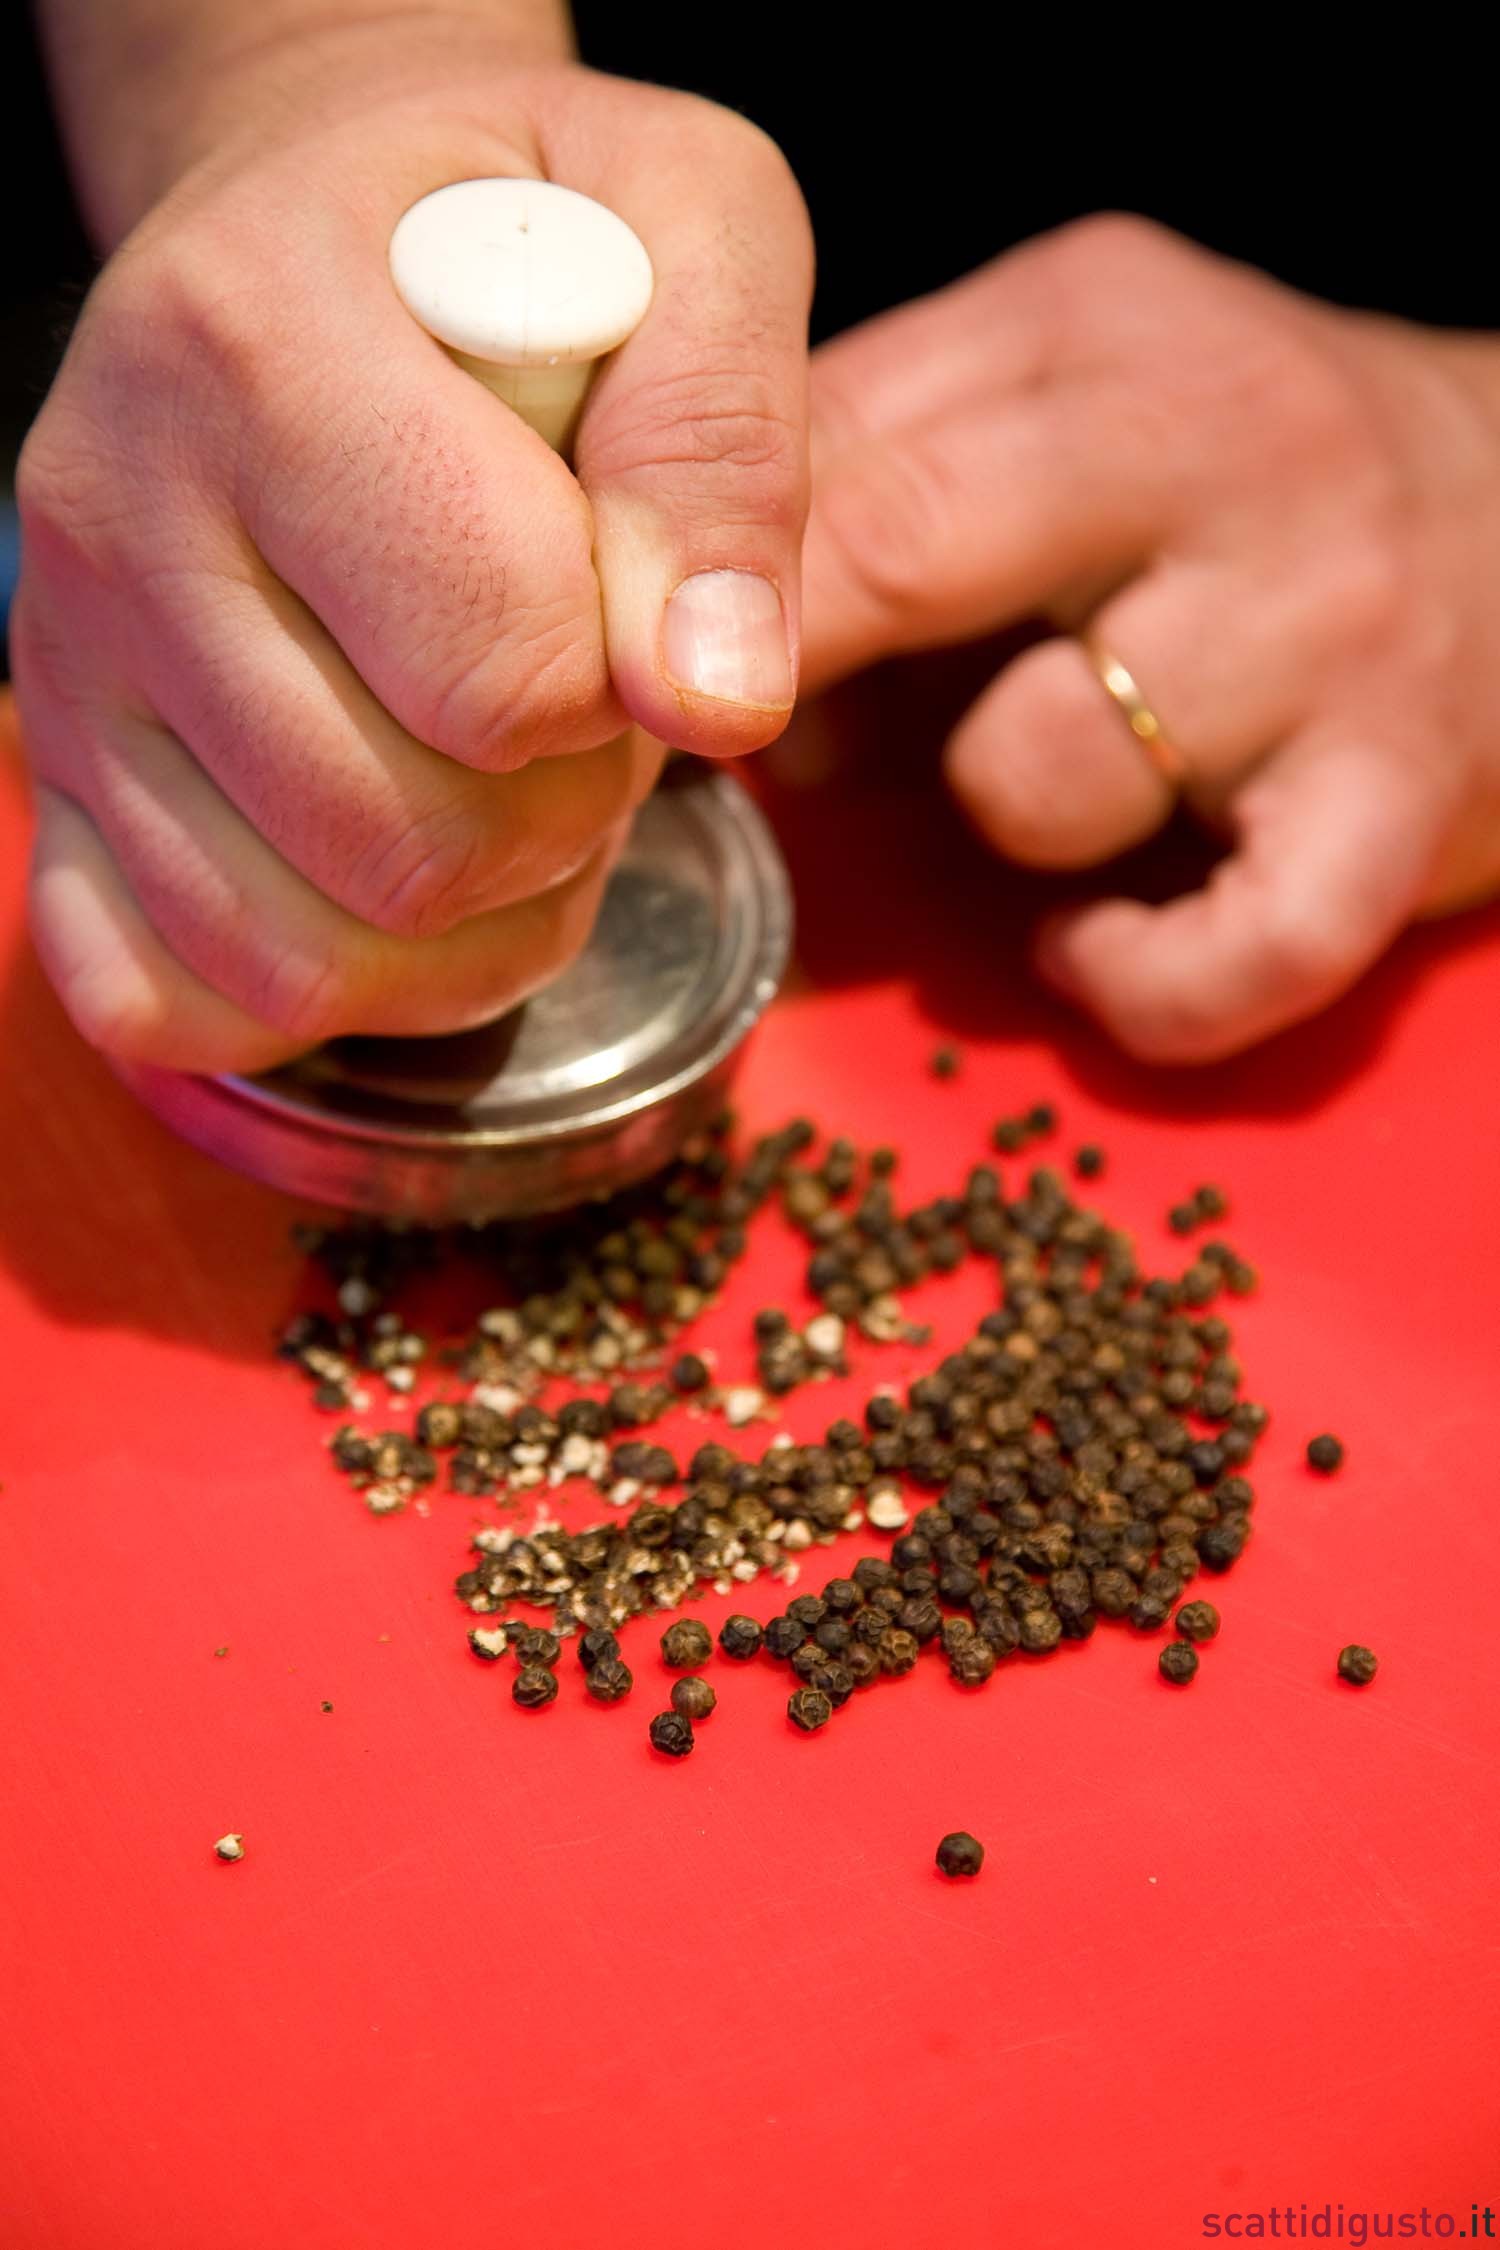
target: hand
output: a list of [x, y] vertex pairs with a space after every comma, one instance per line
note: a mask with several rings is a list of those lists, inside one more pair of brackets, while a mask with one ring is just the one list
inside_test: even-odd
[[[195, 1070], [258, 1069], [334, 1034], [442, 1032], [480, 1022], [550, 978], [586, 937], [608, 866], [668, 743], [721, 755], [758, 747], [785, 724], [795, 679], [810, 253], [799, 195], [773, 146], [741, 120], [696, 100], [559, 66], [520, 68], [475, 21], [427, 16], [273, 51], [234, 82], [207, 145], [126, 240], [95, 289], [21, 463], [26, 568], [14, 618], [14, 663], [40, 807], [32, 912], [42, 957], [83, 1034], [121, 1057]], [[415, 326], [390, 286], [386, 245], [400, 213], [435, 186], [485, 173], [548, 176], [597, 197], [635, 226], [654, 260], [657, 292], [644, 324], [597, 379], [576, 444], [576, 474]]]
[[[1500, 880], [1500, 641], [1492, 617], [1500, 554], [1500, 347], [1324, 307], [1136, 219], [1106, 217], [1032, 243], [949, 290], [831, 343], [814, 360], [814, 506], [804, 558], [804, 680], [811, 686], [885, 654], [969, 639], [1033, 615], [1091, 635], [1127, 667], [1188, 766], [1187, 800], [1234, 841], [1204, 890], [1157, 908], [1116, 898], [1057, 915], [1038, 935], [1040, 969], [1142, 1057], [1172, 1061], [1216, 1058], [1316, 1010], [1352, 983], [1410, 917], [1468, 900]], [[1058, 869], [1095, 865], [1145, 838], [1167, 818], [1173, 797], [1074, 639], [1036, 645], [1001, 672], [947, 743], [951, 783], [983, 834], [1013, 859]]]

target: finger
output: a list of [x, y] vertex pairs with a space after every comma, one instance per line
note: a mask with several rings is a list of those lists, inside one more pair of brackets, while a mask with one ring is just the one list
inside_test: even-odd
[[799, 609], [799, 548], [806, 508], [807, 321], [812, 279], [810, 239], [802, 201], [784, 161], [764, 135], [720, 110], [664, 95], [661, 134], [642, 133], [579, 182], [625, 217], [646, 242], [657, 277], [652, 305], [640, 328], [603, 370], [586, 406], [575, 450], [578, 475], [593, 507], [612, 676], [629, 714], [663, 741], [709, 754], [756, 748], [780, 732], [794, 700]]
[[[1309, 599], [1301, 577], [1171, 559], [1130, 582], [1086, 621], [1092, 648], [1124, 663], [1188, 774], [1191, 802], [1207, 813], [1221, 812], [1228, 792], [1274, 743], [1288, 739], [1313, 703], [1340, 605]], [[995, 847], [1020, 862], [1060, 868], [1093, 865], [1141, 842], [1168, 816], [1174, 797], [1078, 639], [1060, 638], [1030, 649], [1006, 668], [957, 729], [946, 750], [949, 778], [974, 822]]]
[[1040, 932], [1037, 963], [1049, 981], [1097, 1015], [1123, 1045], [1144, 1059], [1163, 1062], [1207, 1061], [1226, 1055], [1318, 1010], [1356, 979], [1414, 912], [1452, 818], [1451, 791], [1440, 781], [1441, 765], [1372, 744], [1365, 735], [1324, 727], [1279, 753], [1236, 804], [1240, 843], [1202, 890], [1157, 908], [1126, 900], [1107, 900], [1057, 917]]
[[932, 294], [877, 316], [819, 346], [812, 360], [812, 451], [816, 474], [829, 473], [841, 457], [889, 442], [922, 425], [936, 425], [980, 402], [1017, 394], [1039, 381], [1058, 346], [1054, 307], [1038, 285], [1037, 263], [1030, 244], [1021, 248]]
[[1173, 470], [1164, 447], [1140, 441], [1139, 407], [1105, 376], [1079, 377], [999, 401], [985, 401], [911, 428], [891, 442], [871, 442], [834, 461], [815, 486], [804, 552], [804, 680], [817, 686], [886, 655], [970, 639], [1066, 602], [1071, 588], [1115, 584], [1142, 566], [1173, 521]]
[[44, 968], [76, 1028], [90, 1044], [120, 1059], [209, 1072], [261, 1070], [287, 1058], [285, 1036], [257, 1022], [185, 969], [151, 928], [97, 830], [81, 807], [44, 784], [36, 789], [36, 828], [29, 884], [32, 935]]
[[[86, 746], [69, 772], [49, 752], [38, 765], [44, 779], [83, 800], [135, 901], [182, 967], [258, 1023], [281, 1035], [281, 1052], [292, 1053], [352, 1031], [404, 1034], [464, 1029], [498, 1014], [550, 980], [583, 944], [622, 832], [613, 833], [576, 874], [541, 895], [465, 922], [442, 936], [412, 941], [374, 930], [338, 909], [270, 848], [166, 729], [131, 714], [114, 713], [106, 726], [75, 711], [75, 739]], [[104, 731], [129, 754], [97, 754], [97, 736]]]
[[1153, 833], [1169, 815], [1175, 798], [1075, 641], [1056, 639], [1032, 648], [1008, 665], [975, 703], [948, 741], [944, 761], [948, 779], [970, 818], [989, 843], [1012, 860], [1043, 867], [1082, 867], [1112, 857]]
[[251, 546], [321, 621], [367, 687], [407, 733], [448, 757], [489, 772], [512, 771], [539, 755], [589, 750], [620, 734], [626, 722], [609, 682], [589, 504], [564, 463], [512, 411], [454, 363], [396, 301], [384, 264], [362, 232], [336, 271], [322, 271], [328, 245], [320, 232], [298, 260], [296, 300], [250, 351], [235, 336], [219, 345], [241, 412], [236, 503]]
[[611, 743], [499, 775], [476, 773], [418, 742], [390, 717], [301, 602], [263, 572], [249, 578], [179, 579], [150, 591], [137, 641], [140, 686], [165, 725], [185, 743], [260, 834], [323, 893], [360, 920], [398, 936], [426, 937], [554, 886], [576, 870], [647, 794], [659, 769], [662, 751], [636, 728]]

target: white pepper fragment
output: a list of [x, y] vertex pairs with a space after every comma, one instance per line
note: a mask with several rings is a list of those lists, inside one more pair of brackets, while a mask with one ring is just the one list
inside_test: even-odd
[[244, 1852], [243, 1835], [239, 1832], [229, 1832], [215, 1842], [213, 1848], [216, 1855], [221, 1861], [232, 1863], [239, 1861], [245, 1856]]

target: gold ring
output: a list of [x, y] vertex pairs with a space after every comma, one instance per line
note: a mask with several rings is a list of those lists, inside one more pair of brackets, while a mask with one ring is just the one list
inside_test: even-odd
[[1131, 730], [1148, 755], [1159, 777], [1173, 792], [1181, 789], [1188, 775], [1184, 757], [1166, 733], [1128, 668], [1116, 657], [1086, 638], [1079, 643], [1103, 687], [1123, 714]]

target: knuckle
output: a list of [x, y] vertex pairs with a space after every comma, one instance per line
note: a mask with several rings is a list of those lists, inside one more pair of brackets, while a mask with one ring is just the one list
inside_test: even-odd
[[672, 371], [637, 390], [609, 410], [589, 438], [585, 472], [590, 481], [627, 483], [642, 476], [674, 488], [678, 506], [709, 521], [722, 520], [726, 512], [789, 530], [799, 529], [804, 506], [804, 439], [800, 414], [785, 404], [773, 379], [752, 365], [689, 357], [678, 360]]
[[1123, 275], [1135, 280], [1143, 265], [1160, 260], [1164, 252], [1183, 248], [1182, 238], [1155, 222], [1128, 211], [1103, 210], [1069, 221], [1042, 238], [1028, 254], [1047, 261], [1065, 285], [1091, 292]]
[[273, 945], [250, 978], [250, 989], [240, 1003], [249, 1015], [280, 1033], [299, 1048], [311, 1048], [326, 1039], [358, 1029], [357, 993], [349, 965], [333, 954], [319, 957], [298, 948]]
[[353, 871], [348, 904], [363, 920], [387, 934], [414, 940], [444, 934], [467, 916], [484, 857], [482, 834], [470, 808], [455, 804], [382, 838], [363, 864]]
[[835, 551], [849, 580], [866, 601], [897, 622], [924, 614], [932, 600], [934, 586], [943, 580], [961, 499], [956, 478], [939, 449], [915, 440], [866, 457], [855, 474], [834, 478], [818, 497], [817, 516], [821, 531]]
[[419, 739], [461, 764], [489, 773], [513, 772], [538, 757], [593, 745], [607, 738], [620, 724], [611, 692], [596, 592], [592, 615], [571, 604], [564, 613], [508, 614], [506, 639], [497, 647], [490, 636], [455, 648], [447, 663], [433, 664], [431, 685], [419, 696], [408, 723]]

